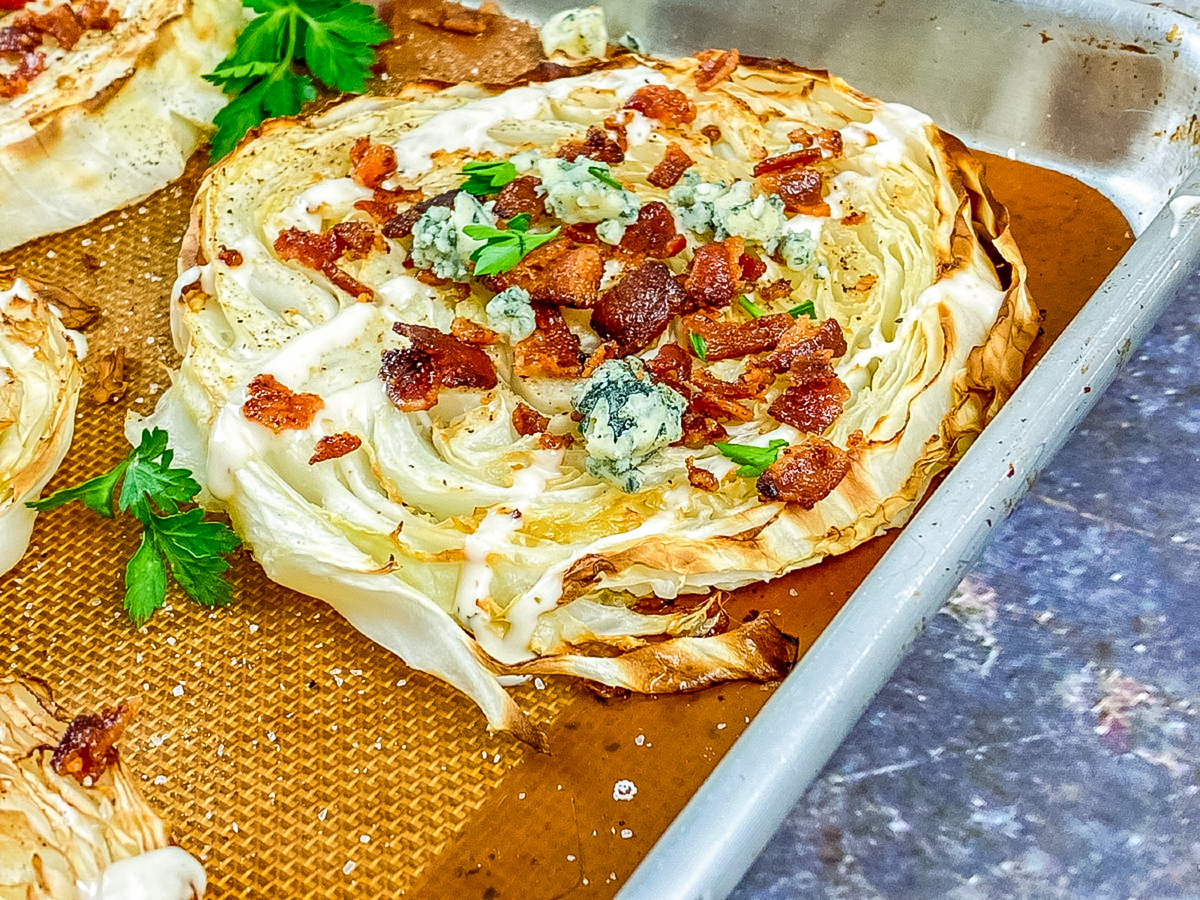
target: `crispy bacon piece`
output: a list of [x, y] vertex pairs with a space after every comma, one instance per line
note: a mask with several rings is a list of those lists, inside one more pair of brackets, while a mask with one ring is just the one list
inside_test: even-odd
[[840, 358], [846, 353], [847, 345], [841, 327], [835, 318], [829, 318], [819, 323], [805, 316], [793, 321], [785, 333], [780, 336], [774, 349], [766, 358], [765, 364], [775, 372], [797, 371], [827, 364], [832, 359]]
[[226, 247], [222, 244], [219, 249], [217, 255], [219, 259], [229, 267], [234, 268], [241, 266], [244, 261], [242, 253], [235, 249], [231, 249]]
[[692, 382], [697, 391], [692, 406], [694, 410], [719, 420], [732, 421], [750, 421], [753, 417], [753, 410], [738, 401], [759, 399], [774, 380], [774, 375], [766, 382], [750, 378], [741, 378], [736, 382], [725, 382], [703, 368], [693, 372]]
[[592, 314], [592, 326], [602, 338], [616, 342], [621, 356], [639, 352], [649, 346], [688, 305], [688, 297], [667, 266], [658, 260], [647, 260], [623, 278], [599, 300]]
[[781, 278], [763, 287], [759, 288], [758, 293], [762, 300], [766, 302], [771, 302], [790, 295], [793, 289], [792, 283], [785, 278]]
[[580, 339], [567, 326], [560, 309], [556, 307], [535, 307], [536, 327], [532, 334], [514, 346], [514, 373], [520, 377], [546, 376], [563, 378], [579, 376], [583, 371], [580, 356]]
[[783, 201], [786, 210], [791, 213], [804, 213], [817, 216], [830, 216], [830, 207], [822, 197], [823, 180], [820, 172], [813, 168], [802, 168], [768, 172], [759, 178], [760, 184], [765, 191], [779, 195]]
[[722, 139], [722, 133], [720, 127], [714, 124], [708, 124], [699, 130], [710, 142], [710, 144], [714, 144]]
[[382, 224], [387, 222], [397, 214], [397, 204], [388, 201], [372, 200], [359, 200], [354, 203], [354, 208], [365, 212], [378, 223]]
[[83, 25], [75, 11], [68, 4], [61, 4], [54, 7], [46, 13], [37, 17], [36, 22], [39, 30], [53, 37], [63, 50], [71, 50], [82, 36], [84, 29]]
[[503, 186], [496, 197], [493, 212], [500, 219], [510, 219], [521, 214], [529, 215], [531, 222], [536, 222], [546, 214], [544, 199], [537, 193], [537, 188], [542, 183], [538, 177], [528, 175], [519, 177]]
[[789, 141], [804, 148], [814, 148], [820, 151], [823, 158], [837, 158], [843, 155], [844, 146], [841, 132], [835, 129], [822, 129], [817, 132], [810, 132], [801, 128], [789, 132], [787, 136]]
[[739, 259], [739, 263], [741, 271], [742, 280], [746, 282], [755, 282], [765, 274], [767, 267], [765, 263], [759, 258], [748, 253], [743, 253]]
[[605, 130], [594, 125], [589, 127], [583, 140], [569, 142], [560, 147], [556, 154], [557, 157], [574, 161], [581, 156], [597, 161], [614, 165], [622, 163], [625, 157], [621, 146], [609, 136]]
[[353, 168], [352, 178], [356, 183], [373, 190], [380, 187], [397, 169], [397, 162], [394, 149], [390, 145], [374, 143], [368, 137], [359, 137], [350, 150], [350, 157]]
[[36, 17], [28, 13], [21, 13], [11, 17], [9, 25], [0, 26], [0, 56], [12, 56], [29, 52], [35, 50], [43, 41], [42, 33], [36, 26]]
[[683, 92], [665, 85], [645, 85], [632, 93], [622, 108], [638, 111], [647, 117], [668, 124], [684, 124], [694, 122], [696, 115], [696, 108]]
[[722, 241], [700, 246], [695, 251], [684, 285], [689, 297], [701, 306], [713, 308], [726, 305], [743, 290], [740, 261], [743, 251], [743, 240], [739, 237], [729, 237]]
[[867, 219], [866, 212], [858, 211], [853, 211], [843, 216], [840, 221], [843, 225], [851, 226], [860, 224]]
[[661, 201], [653, 200], [640, 207], [637, 220], [626, 227], [618, 248], [622, 253], [634, 256], [647, 256], [658, 259], [668, 258], [682, 251], [686, 245], [686, 238], [677, 231], [674, 217], [667, 206]]
[[719, 420], [734, 421], [747, 421], [753, 417], [753, 411], [737, 401], [760, 398], [775, 377], [773, 373], [766, 373], [765, 379], [749, 372], [737, 382], [725, 382], [703, 370], [694, 370], [691, 357], [677, 344], [667, 344], [652, 358], [644, 362], [653, 380], [672, 388], [688, 400], [688, 406], [682, 417], [683, 436], [676, 442], [690, 447], [699, 447], [724, 438], [727, 432]]
[[30, 0], [0, 0], [0, 11], [11, 11], [20, 9], [26, 5]]
[[458, 189], [454, 189], [419, 202], [385, 222], [382, 231], [385, 238], [400, 239], [412, 236], [412, 227], [425, 211], [434, 206], [453, 208]]
[[456, 338], [466, 343], [481, 346], [486, 346], [496, 343], [499, 339], [498, 333], [482, 325], [464, 317], [458, 316], [453, 321], [451, 327], [451, 334]]
[[778, 459], [768, 467], [758, 479], [756, 486], [762, 500], [795, 503], [804, 509], [811, 509], [834, 490], [850, 470], [852, 458], [851, 454], [818, 435], [806, 435], [804, 442], [783, 449]]
[[782, 154], [764, 159], [754, 166], [753, 175], [758, 178], [767, 173], [785, 171], [798, 168], [806, 167], [821, 158], [820, 150], [812, 149], [789, 151]]
[[105, 0], [85, 0], [76, 7], [77, 15], [86, 30], [96, 30], [107, 31], [115, 27], [120, 18], [120, 10], [109, 6]]
[[850, 398], [850, 391], [827, 364], [819, 370], [805, 372], [794, 379], [792, 383], [769, 407], [768, 412], [771, 416], [804, 432], [820, 434], [841, 415], [845, 402]]
[[694, 457], [689, 457], [685, 460], [687, 468], [689, 483], [697, 489], [712, 492], [719, 489], [719, 481], [714, 473], [694, 465]]
[[691, 391], [689, 387], [692, 375], [692, 359], [683, 348], [676, 344], [670, 343], [661, 347], [655, 356], [644, 361], [645, 367], [655, 381], [672, 388], [685, 397], [688, 397]]
[[9, 74], [0, 74], [0, 98], [11, 99], [25, 92], [28, 88], [28, 83], [45, 69], [45, 55], [40, 51], [26, 51], [21, 54], [16, 67]]
[[599, 239], [596, 234], [596, 223], [572, 223], [562, 226], [561, 237], [581, 244], [597, 244]]
[[327, 232], [315, 233], [291, 227], [280, 233], [273, 244], [279, 259], [296, 261], [323, 274], [333, 285], [361, 301], [373, 300], [373, 291], [338, 267], [337, 262], [344, 254], [352, 259], [363, 257], [373, 249], [387, 249], [370, 223], [358, 222], [338, 223]]
[[554, 450], [569, 448], [574, 445], [574, 436], [568, 433], [558, 434], [547, 432], [543, 432], [539, 438], [539, 446], [541, 449]]
[[647, 181], [651, 184], [662, 189], [667, 189], [674, 186], [682, 176], [685, 171], [695, 163], [690, 157], [676, 142], [669, 142], [661, 160], [651, 171], [647, 176]]
[[700, 63], [695, 74], [695, 82], [698, 89], [702, 91], [709, 91], [718, 84], [730, 77], [739, 64], [740, 56], [736, 48], [726, 51], [711, 49], [698, 52], [696, 57]]
[[81, 784], [90, 783], [101, 777], [108, 767], [116, 763], [119, 753], [115, 746], [140, 705], [137, 699], [121, 700], [115, 707], [105, 707], [99, 714], [87, 713], [78, 715], [71, 721], [55, 749], [51, 759], [52, 769], [61, 776], [72, 776]]
[[319, 395], [311, 393], [295, 393], [270, 374], [264, 373], [256, 376], [247, 387], [246, 399], [242, 407], [242, 414], [247, 420], [258, 422], [278, 435], [286, 430], [301, 430], [309, 427], [318, 411], [324, 407], [323, 399]]
[[740, 322], [722, 322], [703, 312], [685, 315], [681, 322], [684, 331], [698, 334], [704, 341], [707, 360], [711, 361], [741, 357], [774, 349], [782, 336], [794, 325], [794, 320], [786, 313], [778, 313]]
[[343, 432], [321, 437], [316, 443], [313, 453], [309, 460], [310, 465], [344, 456], [359, 448], [362, 443], [361, 438], [348, 432]]
[[461, 387], [487, 390], [496, 386], [497, 376], [491, 358], [478, 347], [431, 327], [398, 322], [393, 325], [393, 331], [410, 339], [411, 346], [401, 349], [390, 349], [383, 352], [379, 376], [384, 383], [388, 397], [399, 409], [406, 412], [427, 409], [436, 404], [440, 389]]
[[513, 412], [511, 418], [514, 429], [522, 436], [528, 436], [544, 432], [549, 424], [549, 417], [542, 415], [523, 402], [519, 402]]
[[497, 292], [515, 285], [527, 291], [534, 302], [580, 308], [589, 308], [595, 305], [599, 295], [599, 287], [603, 276], [604, 264], [599, 248], [591, 244], [582, 244], [560, 237], [537, 248], [524, 257], [513, 269], [486, 279], [485, 283]]

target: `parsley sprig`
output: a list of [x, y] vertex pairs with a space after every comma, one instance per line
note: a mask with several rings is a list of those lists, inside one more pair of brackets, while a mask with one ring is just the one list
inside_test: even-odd
[[467, 181], [460, 186], [460, 190], [478, 196], [482, 196], [495, 193], [507, 184], [517, 178], [518, 173], [515, 164], [506, 160], [491, 160], [487, 161], [469, 161], [462, 167], [461, 174], [467, 176]]
[[590, 166], [586, 169], [588, 173], [602, 183], [613, 188], [624, 191], [625, 187], [622, 183], [615, 178], [610, 173], [605, 167], [597, 166]]
[[780, 452], [787, 445], [787, 441], [782, 439], [772, 439], [767, 447], [762, 447], [722, 442], [717, 442], [713, 445], [725, 456], [741, 466], [736, 473], [739, 477], [758, 477], [772, 464], [777, 460]]
[[688, 338], [690, 346], [694, 355], [702, 361], [707, 361], [707, 346], [705, 338], [700, 334], [696, 332], [688, 332]]
[[125, 608], [135, 626], [141, 627], [165, 601], [168, 571], [186, 593], [206, 608], [225, 605], [232, 601], [232, 585], [221, 576], [230, 567], [224, 556], [239, 547], [239, 539], [225, 523], [203, 520], [203, 511], [197, 507], [181, 511], [180, 506], [192, 501], [201, 488], [187, 469], [172, 466], [173, 452], [167, 447], [168, 433], [158, 429], [144, 430], [139, 444], [109, 472], [26, 505], [43, 512], [77, 500], [101, 516], [113, 518], [117, 509], [132, 515], [142, 524], [142, 542], [127, 564], [125, 575]]
[[[245, 133], [268, 117], [298, 114], [303, 104], [317, 97], [313, 77], [332, 89], [359, 93], [364, 90], [367, 72], [376, 59], [372, 46], [392, 36], [389, 30], [376, 16], [371, 6], [351, 0], [243, 0], [245, 6], [259, 14], [240, 32], [233, 50], [205, 79], [235, 98], [215, 116], [211, 155], [215, 161], [233, 149]], [[297, 70], [297, 64], [304, 64], [311, 76]]]
[[513, 268], [531, 251], [557, 237], [562, 227], [557, 227], [546, 233], [529, 233], [528, 229], [531, 219], [528, 214], [519, 214], [507, 222], [507, 230], [500, 230], [490, 226], [472, 224], [463, 227], [463, 232], [472, 239], [485, 241], [483, 246], [476, 248], [470, 255], [470, 259], [475, 263], [474, 274], [480, 276], [499, 274]]
[[816, 317], [815, 305], [812, 300], [807, 300], [788, 310], [788, 314], [794, 318], [804, 315], [812, 318]]

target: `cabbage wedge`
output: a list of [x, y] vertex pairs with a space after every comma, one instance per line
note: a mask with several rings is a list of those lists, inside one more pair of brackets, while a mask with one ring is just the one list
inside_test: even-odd
[[[335, 104], [310, 117], [270, 121], [207, 175], [196, 199], [171, 313], [183, 364], [150, 422], [169, 431], [178, 459], [198, 475], [208, 507], [225, 511], [271, 579], [328, 602], [371, 638], [470, 695], [492, 725], [538, 745], [542, 739], [501, 687], [500, 676], [553, 672], [636, 691], [687, 690], [728, 678], [779, 678], [796, 649], [765, 620], [720, 635], [720, 592], [777, 576], [851, 548], [905, 521], [933, 477], [963, 452], [1015, 386], [1039, 323], [1004, 213], [983, 188], [981, 164], [920, 112], [865, 97], [827, 73], [710, 51], [672, 62], [627, 55], [570, 78], [508, 87], [411, 85], [397, 97], [363, 97]], [[719, 335], [793, 323], [830, 328], [845, 352], [819, 357], [836, 402], [828, 423], [806, 429], [779, 421], [769, 410], [804, 375], [799, 366], [769, 368], [775, 343], [716, 353]], [[773, 453], [790, 479], [804, 447], [822, 447], [842, 465], [806, 503], [764, 488], [718, 448], [718, 442]], [[495, 376], [420, 368], [452, 337]], [[704, 385], [743, 394], [706, 418], [708, 438], [684, 426], [713, 395]], [[690, 389], [663, 375], [666, 358], [686, 359]], [[631, 302], [637, 314], [599, 324], [601, 307]], [[528, 190], [515, 208], [498, 192], [521, 177]], [[698, 315], [710, 339], [684, 324]], [[526, 248], [526, 233], [550, 244]]]

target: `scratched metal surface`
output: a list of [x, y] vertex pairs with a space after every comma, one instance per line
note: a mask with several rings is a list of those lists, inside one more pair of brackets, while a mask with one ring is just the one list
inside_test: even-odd
[[[1121, 208], [1140, 237], [1129, 254], [987, 432], [908, 528], [618, 894], [622, 900], [726, 897], [956, 585], [987, 540], [1089, 410], [1176, 293], [1200, 256], [1200, 229], [1187, 197], [1200, 194], [1200, 119], [1200, 28], [1186, 12], [1124, 0], [1101, 2], [962, 0], [900, 0], [811, 2], [710, 0], [700, 15], [691, 0], [612, 0], [604, 4], [613, 34], [631, 33], [647, 51], [667, 55], [709, 46], [737, 46], [743, 53], [782, 56], [836, 72], [871, 95], [914, 105], [975, 146], [1066, 172], [1098, 188]], [[569, 4], [547, 0], [518, 0], [507, 8], [537, 20]]]

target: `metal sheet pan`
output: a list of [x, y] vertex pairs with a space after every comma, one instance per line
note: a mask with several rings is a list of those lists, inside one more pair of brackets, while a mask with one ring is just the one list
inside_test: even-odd
[[[727, 894], [889, 676], [917, 634], [949, 594], [987, 539], [1092, 406], [1200, 258], [1200, 25], [1183, 11], [1133, 2], [999, 2], [995, 0], [825, 0], [803, 3], [708, 0], [701, 15], [690, 0], [612, 0], [604, 4], [614, 36], [628, 31], [650, 53], [673, 54], [708, 46], [732, 46], [756, 55], [777, 55], [836, 72], [871, 95], [912, 104], [975, 147], [1062, 171], [1098, 188], [1122, 210], [1139, 236], [1133, 248], [1026, 380], [1014, 398], [905, 530], [663, 836], [617, 896], [624, 899], [717, 898]], [[541, 19], [567, 4], [526, 0], [507, 6], [516, 15]]]

